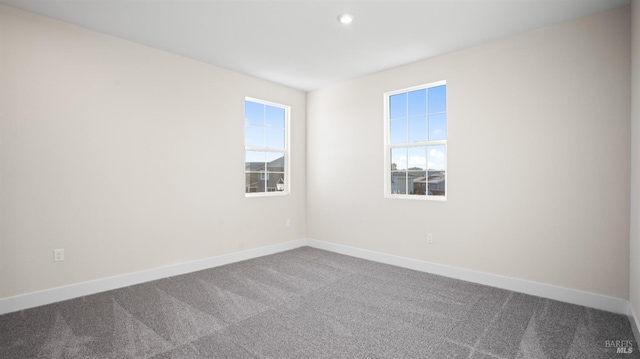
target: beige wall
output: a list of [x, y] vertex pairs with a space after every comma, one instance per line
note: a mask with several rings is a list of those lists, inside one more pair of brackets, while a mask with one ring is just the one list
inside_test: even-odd
[[[307, 210], [309, 238], [365, 249], [602, 294], [627, 299], [629, 282], [630, 90], [630, 28], [629, 7], [622, 8], [393, 69], [309, 93], [307, 99]], [[448, 82], [449, 135], [448, 150], [448, 202], [383, 199], [383, 96], [384, 92], [441, 80]], [[426, 245], [426, 232], [434, 233], [435, 243]]]
[[[631, 220], [630, 253], [631, 262], [630, 271], [630, 301], [635, 311], [636, 315], [640, 315], [640, 0], [633, 0], [632, 5], [632, 99], [632, 116], [631, 125], [632, 129], [631, 202]], [[636, 318], [636, 322], [640, 322], [640, 318]]]
[[[306, 237], [305, 203], [305, 93], [31, 14], [0, 6], [0, 151], [0, 298], [146, 269], [219, 255]], [[292, 106], [292, 194], [286, 197], [244, 198], [243, 112], [245, 95]], [[66, 261], [53, 263], [53, 248], [65, 248]], [[285, 227], [286, 218], [293, 220], [290, 228]]]

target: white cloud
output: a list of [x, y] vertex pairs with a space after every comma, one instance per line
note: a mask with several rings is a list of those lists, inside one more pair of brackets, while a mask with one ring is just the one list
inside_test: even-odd
[[416, 167], [424, 168], [427, 162], [425, 157], [423, 156], [410, 156], [409, 158], [409, 162], [408, 166], [409, 168]]
[[445, 170], [445, 161], [444, 146], [433, 146], [428, 153], [428, 169], [441, 170]]
[[441, 150], [436, 148], [432, 148], [429, 152], [429, 155], [430, 159], [436, 159], [443, 160], [445, 157], [444, 152]]
[[406, 169], [407, 167], [407, 156], [395, 155], [397, 156], [393, 156], [392, 161], [392, 163], [395, 163], [397, 167], [397, 169]]

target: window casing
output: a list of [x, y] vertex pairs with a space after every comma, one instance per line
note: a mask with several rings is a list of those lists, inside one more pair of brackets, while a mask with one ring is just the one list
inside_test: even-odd
[[289, 125], [290, 107], [270, 102], [247, 97], [245, 103], [245, 197], [262, 196], [285, 195], [290, 193], [290, 184]]
[[385, 197], [392, 198], [446, 200], [447, 188], [447, 100], [447, 89], [445, 80], [428, 84], [395, 91], [384, 94], [384, 106], [385, 152], [384, 156]]

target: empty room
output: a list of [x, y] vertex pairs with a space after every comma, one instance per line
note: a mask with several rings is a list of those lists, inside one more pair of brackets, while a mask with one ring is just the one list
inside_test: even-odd
[[84, 0], [0, 0], [0, 359], [47, 358], [469, 358], [473, 359], [640, 358], [640, 0], [382, 0], [378, 1]]

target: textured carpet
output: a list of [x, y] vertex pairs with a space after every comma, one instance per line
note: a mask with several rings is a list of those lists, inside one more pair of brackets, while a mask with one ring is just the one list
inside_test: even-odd
[[[509, 291], [381, 264], [306, 247], [269, 256], [0, 316], [0, 358], [155, 358], [437, 358], [554, 358], [640, 358], [628, 319], [624, 316]], [[617, 355], [615, 347], [630, 344], [616, 341], [630, 341], [633, 353]]]

